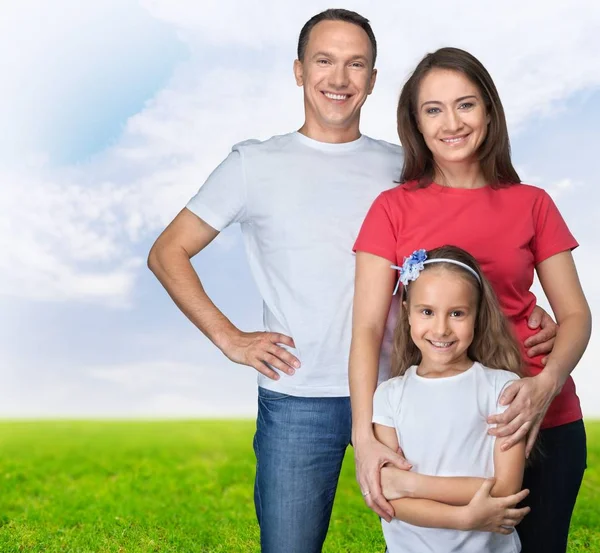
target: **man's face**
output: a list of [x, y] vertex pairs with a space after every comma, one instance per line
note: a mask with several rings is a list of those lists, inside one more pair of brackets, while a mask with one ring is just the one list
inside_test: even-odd
[[306, 126], [311, 129], [330, 130], [348, 130], [358, 126], [361, 107], [375, 85], [376, 72], [372, 67], [372, 50], [370, 41], [365, 31], [357, 25], [339, 21], [322, 21], [311, 30], [303, 62], [295, 60], [294, 69], [297, 84], [304, 87], [304, 95]]

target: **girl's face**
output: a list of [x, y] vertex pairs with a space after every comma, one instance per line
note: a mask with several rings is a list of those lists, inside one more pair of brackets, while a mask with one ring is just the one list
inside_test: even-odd
[[409, 301], [403, 304], [408, 311], [411, 337], [422, 354], [421, 368], [441, 371], [448, 369], [466, 370], [471, 364], [466, 352], [473, 340], [477, 309], [477, 291], [469, 279], [454, 271], [440, 267], [424, 270], [416, 280], [409, 285]]
[[487, 128], [490, 118], [487, 112], [479, 89], [461, 72], [443, 69], [433, 69], [421, 81], [416, 109], [418, 126], [427, 146], [431, 152], [436, 163], [442, 167], [451, 163], [472, 162], [477, 160], [477, 152], [487, 134]]

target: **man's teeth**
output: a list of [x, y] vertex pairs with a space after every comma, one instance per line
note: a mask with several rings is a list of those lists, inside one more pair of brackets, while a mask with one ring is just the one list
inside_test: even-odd
[[431, 342], [435, 347], [446, 348], [444, 347], [448, 347], [454, 342], [441, 342], [431, 341]]
[[331, 99], [336, 100], [344, 100], [349, 96], [345, 95], [335, 94], [324, 92], [325, 96]]

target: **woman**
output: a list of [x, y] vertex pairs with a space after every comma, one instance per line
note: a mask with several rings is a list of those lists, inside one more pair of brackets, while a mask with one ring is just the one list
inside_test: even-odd
[[534, 457], [526, 471], [523, 486], [531, 490], [527, 503], [532, 509], [518, 529], [524, 551], [565, 551], [570, 518], [585, 467], [586, 447], [580, 406], [570, 374], [590, 341], [591, 315], [578, 279], [571, 252], [577, 245], [550, 197], [541, 189], [522, 184], [510, 160], [509, 140], [503, 108], [491, 77], [478, 60], [460, 49], [444, 48], [424, 57], [403, 88], [398, 107], [398, 132], [406, 156], [400, 186], [382, 194], [371, 207], [355, 245], [357, 255], [352, 347], [350, 357], [350, 381], [353, 417], [353, 441], [356, 449], [358, 476], [364, 494], [379, 493], [378, 483], [367, 477], [375, 464], [386, 462], [384, 457], [368, 453], [374, 443], [371, 425], [373, 395], [376, 385], [380, 345], [396, 277], [389, 264], [402, 265], [403, 258], [418, 248], [430, 249], [450, 243], [472, 252], [492, 284], [521, 344], [532, 333], [526, 321], [536, 302], [530, 290], [535, 269], [559, 324], [556, 343], [544, 367], [540, 357], [525, 358], [526, 377], [511, 385], [502, 396], [501, 403], [511, 404], [504, 414], [488, 420], [500, 425], [489, 431], [499, 436], [513, 435], [504, 444], [507, 449], [527, 436], [528, 455], [539, 432], [542, 453]]

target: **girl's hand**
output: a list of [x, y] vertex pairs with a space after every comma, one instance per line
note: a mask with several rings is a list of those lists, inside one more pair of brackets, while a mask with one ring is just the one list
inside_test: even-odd
[[509, 534], [513, 532], [516, 525], [520, 523], [526, 514], [530, 512], [530, 507], [515, 508], [528, 494], [529, 490], [525, 489], [515, 494], [505, 497], [494, 498], [490, 494], [496, 480], [492, 478], [485, 480], [469, 504], [465, 508], [465, 530], [472, 530], [492, 532], [503, 534]]
[[500, 425], [488, 430], [488, 434], [500, 437], [510, 436], [501, 447], [504, 452], [523, 439], [529, 433], [526, 448], [526, 458], [530, 454], [538, 434], [541, 423], [552, 401], [560, 391], [560, 385], [548, 371], [543, 371], [534, 377], [523, 378], [510, 384], [502, 394], [499, 401], [501, 405], [511, 404], [504, 413], [489, 416], [486, 421], [490, 424]]
[[406, 460], [401, 450], [397, 453], [380, 442], [372, 435], [371, 437], [354, 443], [354, 447], [356, 470], [356, 477], [367, 506], [388, 522], [394, 517], [394, 510], [382, 493], [380, 478], [380, 471], [384, 465], [390, 464], [402, 470], [409, 470], [413, 467]]
[[389, 501], [413, 496], [414, 473], [406, 470], [402, 470], [389, 466], [385, 466], [380, 470], [382, 492], [385, 498]]

